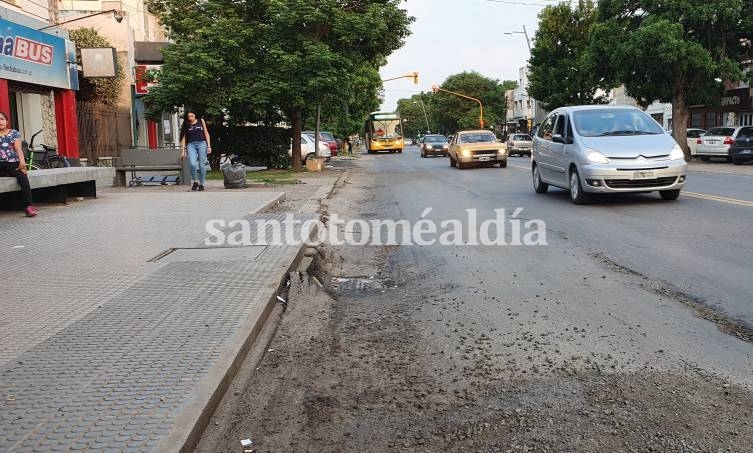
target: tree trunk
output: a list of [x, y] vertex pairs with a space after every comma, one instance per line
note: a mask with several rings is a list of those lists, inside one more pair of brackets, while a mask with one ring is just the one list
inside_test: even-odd
[[676, 141], [684, 151], [686, 161], [691, 161], [690, 150], [687, 144], [687, 131], [689, 115], [687, 99], [683, 84], [678, 83], [675, 89], [672, 101], [672, 106], [673, 136]]
[[290, 116], [292, 128], [292, 167], [294, 171], [302, 171], [301, 146], [302, 118], [301, 110], [294, 110]]

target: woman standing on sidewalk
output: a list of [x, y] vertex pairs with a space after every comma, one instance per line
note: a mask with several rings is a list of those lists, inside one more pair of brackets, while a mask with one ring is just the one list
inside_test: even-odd
[[31, 190], [27, 174], [28, 170], [23, 152], [21, 146], [20, 134], [18, 130], [9, 129], [9, 124], [7, 116], [4, 112], [0, 112], [0, 176], [8, 176], [15, 177], [20, 185], [25, 204], [25, 212], [28, 217], [33, 217], [37, 215], [37, 211], [32, 205], [32, 201]]
[[204, 185], [206, 177], [206, 169], [207, 155], [211, 153], [211, 145], [209, 133], [206, 123], [203, 118], [197, 118], [196, 112], [188, 111], [182, 125], [180, 134], [181, 152], [182, 160], [188, 154], [193, 182], [191, 191], [204, 191]]

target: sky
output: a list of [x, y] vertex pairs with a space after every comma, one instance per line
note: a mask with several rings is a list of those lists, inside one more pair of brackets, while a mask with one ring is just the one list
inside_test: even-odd
[[489, 78], [501, 80], [519, 80], [519, 68], [525, 66], [529, 53], [524, 34], [505, 35], [504, 32], [523, 31], [524, 25], [531, 40], [538, 22], [537, 15], [547, 4], [554, 4], [553, 0], [512, 0], [508, 2], [484, 0], [405, 0], [402, 7], [416, 20], [410, 26], [412, 33], [406, 38], [404, 46], [388, 57], [388, 63], [379, 70], [383, 79], [395, 77], [416, 71], [419, 72], [419, 85], [414, 85], [411, 79], [405, 78], [384, 82], [384, 100], [380, 111], [394, 111], [397, 107], [397, 101], [422, 91], [430, 91], [433, 84], [441, 85], [448, 76], [466, 71], [475, 71]]

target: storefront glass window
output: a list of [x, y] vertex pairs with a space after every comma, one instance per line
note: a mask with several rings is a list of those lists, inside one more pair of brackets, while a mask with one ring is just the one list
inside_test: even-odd
[[738, 116], [737, 125], [742, 126], [753, 126], [753, 113], [739, 113]]

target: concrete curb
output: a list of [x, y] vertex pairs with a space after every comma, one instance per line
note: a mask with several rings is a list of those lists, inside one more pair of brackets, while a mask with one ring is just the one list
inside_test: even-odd
[[[174, 422], [172, 431], [160, 444], [156, 451], [163, 452], [176, 451], [182, 453], [192, 452], [198, 444], [210, 420], [258, 337], [278, 301], [277, 297], [283, 288], [290, 272], [297, 268], [302, 259], [307, 245], [301, 244], [293, 260], [286, 266], [280, 268], [280, 277], [275, 286], [265, 290], [260, 298], [263, 302], [254, 307], [251, 313], [244, 321], [237, 335], [230, 340], [225, 351], [197, 388], [192, 403], [184, 409]], [[332, 183], [319, 189], [308, 203], [315, 199], [318, 207], [320, 199], [327, 198], [341, 178], [335, 178]], [[251, 213], [259, 213], [285, 200], [285, 192], [280, 194]], [[315, 237], [318, 231], [314, 228], [310, 237]]]

